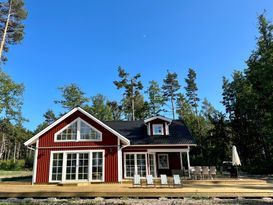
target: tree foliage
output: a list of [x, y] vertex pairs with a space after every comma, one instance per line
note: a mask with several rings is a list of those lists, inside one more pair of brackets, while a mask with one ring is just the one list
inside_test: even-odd
[[170, 100], [171, 104], [171, 107], [173, 119], [175, 119], [175, 101], [177, 97], [178, 93], [178, 91], [180, 88], [181, 87], [177, 78], [178, 78], [177, 73], [172, 73], [168, 71], [166, 76], [163, 80], [162, 91], [163, 89], [163, 96], [167, 102], [167, 100]]
[[57, 104], [61, 104], [64, 109], [71, 110], [76, 107], [84, 107], [90, 100], [90, 98], [86, 97], [85, 94], [77, 84], [72, 83], [72, 84], [66, 86], [60, 87], [59, 88], [60, 92], [61, 90], [62, 99], [60, 100], [55, 100], [54, 102]]
[[149, 84], [149, 86], [145, 93], [147, 93], [149, 101], [148, 103], [149, 111], [149, 116], [155, 116], [159, 114], [160, 112], [164, 112], [165, 110], [163, 109], [164, 103], [165, 105], [165, 100], [163, 96], [163, 93], [159, 85], [156, 81], [150, 81]]
[[7, 57], [2, 54], [8, 52], [10, 44], [11, 45], [12, 45], [20, 43], [24, 37], [24, 27], [23, 20], [25, 20], [27, 16], [27, 12], [24, 7], [24, 1], [22, 0], [8, 0], [4, 2], [0, 2], [0, 36], [1, 40], [0, 47], [0, 62], [2, 61], [3, 62], [7, 61]]
[[142, 82], [138, 79], [141, 77], [141, 74], [139, 73], [132, 77], [130, 77], [130, 74], [120, 67], [118, 67], [118, 75], [120, 79], [119, 81], [115, 81], [113, 82], [116, 86], [118, 90], [124, 88], [123, 99], [123, 106], [126, 107], [124, 111], [128, 119], [135, 120], [136, 116], [135, 115], [137, 111], [137, 107], [141, 106], [141, 96], [140, 92], [143, 88]]

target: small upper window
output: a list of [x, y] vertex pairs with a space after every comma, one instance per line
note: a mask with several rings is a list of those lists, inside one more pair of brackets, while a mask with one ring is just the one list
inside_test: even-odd
[[78, 118], [70, 124], [55, 134], [55, 140], [58, 141], [101, 141], [102, 139], [102, 133], [84, 121], [79, 118]]
[[163, 135], [164, 134], [163, 131], [163, 124], [153, 124], [153, 135]]

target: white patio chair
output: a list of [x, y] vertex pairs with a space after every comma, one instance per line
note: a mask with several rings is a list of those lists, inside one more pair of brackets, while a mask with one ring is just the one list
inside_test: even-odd
[[141, 187], [142, 185], [141, 184], [141, 180], [140, 175], [136, 174], [134, 176], [133, 183], [133, 187]]
[[155, 187], [154, 180], [152, 175], [147, 175], [146, 178], [146, 186], [149, 187], [147, 186], [151, 187]]
[[194, 173], [195, 179], [198, 179], [198, 176], [201, 180], [202, 176], [202, 170], [201, 166], [195, 166], [195, 170]]
[[173, 175], [173, 186], [176, 187], [182, 187], [182, 183], [181, 179], [179, 175]]
[[208, 179], [209, 177], [209, 167], [207, 166], [203, 166], [202, 169], [202, 176], [204, 180], [205, 178]]
[[160, 175], [160, 182], [161, 184], [160, 183], [161, 187], [169, 187], [168, 179], [166, 175], [164, 174], [165, 175]]
[[215, 166], [211, 166], [210, 169], [210, 175], [211, 179], [214, 179], [216, 177], [216, 173], [217, 171]]

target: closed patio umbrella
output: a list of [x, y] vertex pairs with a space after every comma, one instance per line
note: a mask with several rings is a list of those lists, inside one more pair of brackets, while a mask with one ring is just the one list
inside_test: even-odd
[[232, 165], [235, 166], [240, 166], [241, 164], [241, 162], [237, 151], [236, 146], [233, 145], [232, 148]]
[[234, 177], [238, 178], [238, 166], [242, 165], [241, 164], [241, 162], [237, 151], [236, 146], [233, 145], [232, 148], [232, 165], [235, 166], [236, 169], [235, 170], [236, 172], [234, 173]]

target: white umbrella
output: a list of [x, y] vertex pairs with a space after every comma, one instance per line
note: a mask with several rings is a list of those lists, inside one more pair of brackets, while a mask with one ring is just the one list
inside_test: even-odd
[[241, 162], [237, 151], [236, 146], [232, 146], [232, 164], [235, 166], [240, 166], [241, 164]]

